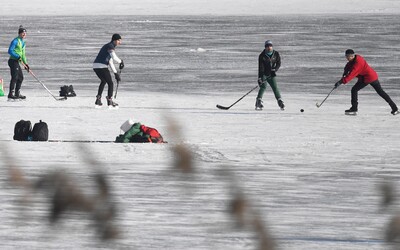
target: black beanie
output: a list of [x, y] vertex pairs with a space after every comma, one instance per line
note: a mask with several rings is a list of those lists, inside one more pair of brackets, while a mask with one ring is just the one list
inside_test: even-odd
[[354, 50], [350, 49], [348, 49], [345, 51], [345, 55], [354, 55], [355, 54]]
[[19, 27], [18, 34], [20, 34], [24, 32], [26, 32], [26, 30], [21, 24]]
[[112, 42], [113, 41], [117, 40], [122, 39], [120, 35], [118, 34], [113, 34], [112, 38]]

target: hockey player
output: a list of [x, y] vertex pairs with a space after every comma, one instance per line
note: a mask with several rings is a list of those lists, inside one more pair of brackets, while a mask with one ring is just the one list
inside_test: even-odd
[[111, 107], [116, 107], [119, 105], [112, 100], [113, 90], [113, 83], [109, 68], [110, 67], [114, 74], [116, 80], [121, 81], [120, 75], [117, 71], [114, 65], [114, 62], [118, 63], [120, 69], [123, 69], [124, 65], [123, 61], [116, 55], [115, 50], [116, 46], [120, 45], [122, 39], [119, 34], [113, 34], [111, 41], [103, 46], [100, 50], [93, 64], [93, 69], [101, 81], [98, 90], [95, 103], [96, 106], [102, 106], [101, 98], [106, 82], [108, 86], [108, 92], [106, 97], [108, 106]]
[[265, 48], [259, 56], [258, 71], [258, 84], [260, 87], [256, 100], [255, 106], [256, 110], [259, 109], [263, 109], [262, 98], [266, 88], [266, 82], [270, 85], [273, 91], [279, 107], [284, 110], [285, 106], [278, 88], [276, 80], [276, 73], [279, 69], [281, 65], [281, 58], [279, 52], [273, 49], [273, 43], [269, 39], [265, 43]]
[[21, 25], [18, 31], [18, 37], [12, 40], [9, 47], [8, 52], [10, 55], [8, 62], [9, 68], [10, 66], [11, 78], [9, 92], [8, 96], [8, 100], [26, 99], [26, 97], [21, 94], [20, 91], [24, 77], [23, 78], [23, 73], [20, 64], [20, 60], [23, 64], [25, 69], [29, 72], [30, 69], [26, 59], [25, 50], [25, 42], [24, 40], [27, 34], [26, 29]]
[[351, 90], [351, 109], [345, 110], [345, 114], [350, 115], [356, 115], [358, 110], [358, 91], [370, 84], [375, 90], [390, 106], [392, 110], [391, 114], [395, 115], [399, 113], [398, 109], [396, 105], [391, 99], [387, 93], [383, 90], [378, 79], [378, 76], [374, 69], [368, 65], [366, 61], [361, 55], [355, 54], [354, 50], [350, 49], [345, 51], [345, 56], [348, 62], [345, 67], [342, 79], [335, 83], [335, 88], [342, 84], [346, 84], [356, 77], [358, 78], [358, 80]]

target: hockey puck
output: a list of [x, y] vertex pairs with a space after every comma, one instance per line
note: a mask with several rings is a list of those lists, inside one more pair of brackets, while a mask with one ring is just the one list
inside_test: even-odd
[[301, 109], [300, 112], [304, 112], [304, 109]]

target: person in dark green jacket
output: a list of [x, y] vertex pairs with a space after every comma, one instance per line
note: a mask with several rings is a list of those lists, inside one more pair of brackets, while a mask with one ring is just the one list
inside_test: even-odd
[[284, 110], [285, 106], [278, 88], [276, 80], [276, 73], [279, 69], [281, 65], [281, 58], [279, 52], [273, 49], [273, 43], [268, 39], [265, 43], [265, 48], [259, 56], [258, 71], [258, 83], [260, 87], [256, 100], [255, 109], [258, 110], [262, 110], [263, 107], [262, 102], [262, 98], [264, 93], [266, 89], [266, 83], [269, 84], [273, 91], [279, 107]]
[[26, 97], [21, 94], [20, 91], [24, 77], [21, 69], [20, 62], [23, 63], [25, 69], [29, 72], [30, 70], [25, 53], [25, 42], [24, 40], [27, 34], [26, 29], [21, 25], [18, 31], [18, 37], [14, 38], [11, 43], [7, 52], [11, 55], [8, 61], [9, 68], [10, 66], [11, 78], [9, 92], [8, 96], [8, 100], [26, 99]]
[[148, 136], [144, 135], [144, 133], [140, 130], [142, 124], [140, 123], [134, 123], [129, 130], [124, 133], [117, 136], [115, 142], [123, 143], [136, 142], [149, 142]]

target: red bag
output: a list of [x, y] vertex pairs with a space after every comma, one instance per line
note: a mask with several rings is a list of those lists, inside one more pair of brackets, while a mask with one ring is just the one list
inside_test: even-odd
[[141, 125], [140, 128], [141, 131], [145, 134], [149, 136], [149, 140], [154, 143], [163, 143], [163, 137], [161, 135], [155, 128], [147, 127], [145, 125]]

